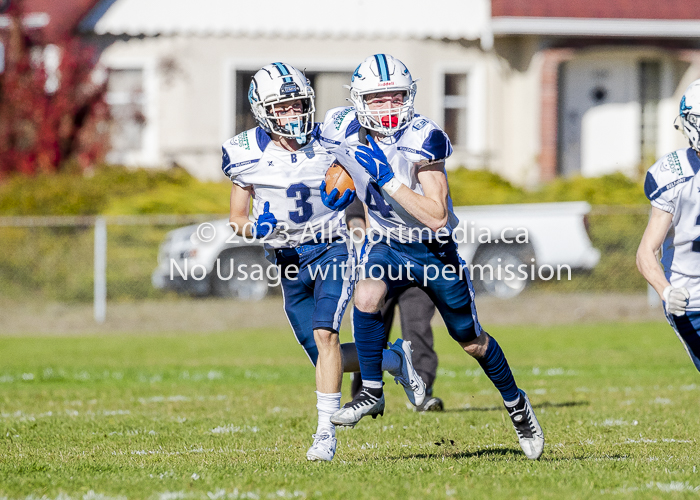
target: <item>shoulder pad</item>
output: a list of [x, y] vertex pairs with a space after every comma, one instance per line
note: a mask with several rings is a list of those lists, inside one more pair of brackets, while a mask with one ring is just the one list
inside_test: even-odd
[[257, 126], [256, 128], [245, 131], [230, 139], [225, 142], [222, 147], [222, 171], [229, 177], [234, 176], [234, 172], [244, 166], [253, 164], [258, 162], [265, 148], [270, 141], [269, 135]]
[[352, 126], [353, 122], [356, 122], [354, 108], [350, 107], [341, 107], [332, 109], [327, 112], [322, 126], [320, 139], [325, 147], [333, 147], [341, 144], [347, 135], [348, 128]]
[[693, 178], [700, 169], [700, 160], [693, 149], [688, 148], [675, 151], [666, 155], [660, 159], [653, 165], [649, 169], [646, 175], [644, 185], [644, 191], [647, 198], [653, 201], [667, 191], [678, 185], [688, 181]]
[[452, 148], [450, 140], [441, 128], [431, 120], [420, 115], [416, 115], [411, 122], [402, 132], [402, 145], [398, 149], [418, 154], [423, 157], [432, 161], [442, 160], [448, 157], [452, 154]]
[[[336, 130], [340, 130], [344, 123], [347, 124], [355, 117], [354, 108], [350, 107], [339, 107], [341, 108], [336, 108], [329, 111], [326, 116], [326, 121], [323, 123], [329, 122]], [[347, 117], [352, 114], [353, 116]]]

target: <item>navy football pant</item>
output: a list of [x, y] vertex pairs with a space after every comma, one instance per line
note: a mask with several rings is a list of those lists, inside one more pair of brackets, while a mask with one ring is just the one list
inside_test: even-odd
[[[378, 242], [366, 241], [361, 259], [363, 267], [362, 276], [366, 278], [381, 279], [387, 287], [386, 299], [390, 300], [400, 291], [416, 284], [426, 292], [439, 311], [453, 339], [464, 344], [476, 339], [482, 332], [477, 316], [474, 301], [474, 293], [467, 267], [459, 256], [455, 242], [400, 243], [391, 240]], [[354, 315], [355, 340], [363, 381], [381, 381], [381, 353], [384, 327], [380, 313], [371, 314], [362, 312], [355, 308]], [[518, 397], [518, 389], [504, 354], [495, 339], [491, 338], [485, 355], [478, 360], [484, 371], [506, 401], [515, 401]]]
[[304, 245], [298, 248], [275, 249], [275, 261], [280, 267], [285, 312], [298, 342], [304, 349], [311, 362], [316, 365], [318, 352], [313, 333], [315, 329], [321, 328], [337, 332], [339, 330], [343, 315], [353, 293], [354, 285], [353, 269], [354, 249], [344, 242], [337, 241], [332, 243], [321, 243], [314, 245]]

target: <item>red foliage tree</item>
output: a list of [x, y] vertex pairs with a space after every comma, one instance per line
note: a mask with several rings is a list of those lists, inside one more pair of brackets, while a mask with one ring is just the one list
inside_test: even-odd
[[54, 45], [61, 60], [54, 75], [48, 71], [45, 47], [33, 41], [21, 20], [21, 2], [12, 2], [8, 15], [11, 19], [10, 28], [5, 34], [5, 71], [0, 76], [0, 179], [11, 173], [34, 174], [40, 172], [56, 172], [69, 163], [75, 163], [84, 169], [102, 160], [109, 147], [108, 128], [109, 108], [105, 101], [106, 83], [95, 83], [93, 75], [96, 65], [96, 52], [76, 36], [68, 36]]

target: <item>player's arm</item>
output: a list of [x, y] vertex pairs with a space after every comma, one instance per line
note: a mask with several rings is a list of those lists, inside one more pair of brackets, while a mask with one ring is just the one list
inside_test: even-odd
[[274, 215], [270, 212], [270, 202], [265, 202], [263, 211], [253, 224], [248, 217], [250, 199], [254, 189], [250, 186], [245, 188], [233, 183], [231, 195], [229, 224], [235, 233], [245, 237], [263, 238], [272, 233], [275, 229], [278, 222]]
[[662, 299], [666, 300], [664, 297], [664, 290], [671, 285], [666, 278], [657, 258], [657, 255], [672, 223], [673, 215], [656, 207], [652, 207], [652, 211], [650, 219], [639, 246], [636, 257], [637, 268], [647, 281], [657, 292]]
[[434, 231], [441, 229], [447, 224], [448, 216], [448, 188], [447, 181], [444, 171], [444, 161], [426, 164], [418, 172], [417, 177], [423, 188], [424, 195], [420, 195], [402, 184], [398, 188], [392, 196], [410, 215]]
[[411, 190], [396, 179], [385, 154], [370, 135], [366, 135], [367, 145], [360, 145], [355, 154], [356, 161], [363, 166], [373, 179], [412, 216], [432, 230], [437, 231], [446, 225], [448, 217], [447, 198], [448, 192], [447, 181], [444, 171], [444, 161], [440, 160], [422, 165], [418, 173], [418, 179], [423, 187], [424, 195], [419, 195]]
[[253, 188], [249, 187], [244, 188], [233, 182], [230, 200], [230, 212], [229, 223], [235, 234], [246, 237], [252, 237], [252, 224], [248, 215]]

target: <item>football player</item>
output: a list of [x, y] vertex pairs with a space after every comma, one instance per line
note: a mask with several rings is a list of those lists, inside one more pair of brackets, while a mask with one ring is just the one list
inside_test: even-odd
[[467, 267], [458, 255], [451, 233], [458, 222], [452, 210], [444, 162], [453, 150], [448, 137], [434, 122], [414, 112], [416, 84], [405, 64], [390, 55], [378, 54], [366, 58], [354, 72], [349, 88], [352, 107], [329, 110], [323, 125], [321, 141], [349, 171], [359, 196], [367, 207], [371, 226], [360, 258], [366, 275], [357, 283], [353, 319], [363, 387], [358, 396], [333, 415], [331, 421], [337, 425], [354, 426], [363, 416], [382, 414], [385, 403], [382, 387], [381, 355], [384, 338], [384, 326], [380, 311], [383, 302], [405, 287], [418, 285], [426, 291], [443, 317], [450, 335], [477, 361], [501, 394], [522, 448], [528, 458], [537, 460], [543, 451], [544, 436], [527, 396], [517, 385], [499, 343], [483, 330], [478, 320], [474, 303], [474, 294]]
[[[700, 371], [700, 183], [698, 176], [700, 165], [700, 80], [696, 80], [686, 90], [680, 102], [680, 113], [676, 120], [676, 129], [681, 128], [691, 147], [672, 152], [659, 160], [648, 170], [643, 188], [652, 206], [650, 218], [637, 252], [637, 268], [660, 296], [664, 304], [666, 318], [675, 331], [696, 368]], [[657, 259], [657, 253], [662, 248], [661, 267]]]
[[[354, 199], [355, 191], [347, 190], [338, 198], [337, 188], [327, 196], [324, 189], [325, 173], [334, 159], [318, 142], [319, 127], [314, 122], [314, 92], [303, 72], [287, 64], [274, 63], [265, 66], [253, 76], [249, 91], [249, 101], [258, 126], [244, 132], [225, 142], [222, 148], [222, 169], [232, 182], [230, 205], [230, 225], [237, 234], [263, 240], [268, 259], [279, 266], [285, 311], [297, 339], [316, 368], [318, 423], [313, 444], [307, 453], [308, 460], [332, 460], [336, 449], [335, 429], [329, 417], [340, 408], [342, 372], [359, 370], [354, 344], [339, 345], [338, 333], [343, 314], [354, 290], [353, 258], [355, 249], [346, 234], [343, 209]], [[382, 366], [389, 371], [414, 399], [408, 380], [415, 377], [408, 346], [398, 342], [384, 350]], [[254, 221], [249, 220], [250, 198]]]

